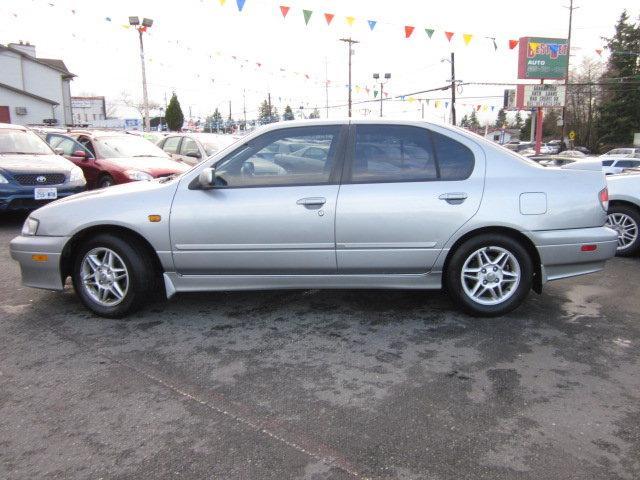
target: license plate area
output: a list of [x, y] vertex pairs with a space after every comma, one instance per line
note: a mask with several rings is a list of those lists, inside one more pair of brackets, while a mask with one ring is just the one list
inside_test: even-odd
[[50, 200], [57, 199], [57, 188], [46, 188], [38, 187], [34, 189], [34, 200]]

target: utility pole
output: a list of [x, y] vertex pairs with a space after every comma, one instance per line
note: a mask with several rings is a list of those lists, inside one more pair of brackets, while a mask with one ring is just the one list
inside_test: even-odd
[[451, 58], [450, 62], [451, 66], [451, 123], [456, 126], [456, 115], [455, 104], [456, 100], [455, 95], [456, 86], [455, 73], [455, 58], [453, 50], [451, 53]]
[[572, 25], [572, 20], [573, 10], [574, 10], [580, 7], [573, 7], [573, 0], [570, 0], [570, 4], [569, 7], [564, 7], [569, 9], [569, 23], [568, 27], [567, 48], [567, 65], [565, 75], [564, 84], [565, 88], [564, 97], [564, 105], [562, 109], [562, 117], [561, 140], [561, 149], [565, 145], [564, 143], [566, 128], [566, 107], [567, 99], [568, 81], [569, 73], [570, 53], [571, 47]]
[[145, 18], [144, 17], [141, 24], [139, 17], [135, 16], [129, 16], [129, 24], [138, 30], [139, 37], [139, 41], [141, 64], [143, 91], [144, 121], [144, 131], [150, 131], [150, 125], [149, 108], [147, 88], [146, 74], [143, 39], [143, 33], [154, 24], [152, 19]]
[[344, 38], [339, 40], [348, 43], [348, 117], [352, 117], [352, 56], [353, 52], [352, 47], [353, 44], [359, 43], [360, 41], [354, 40], [349, 37], [348, 39]]
[[246, 93], [244, 88], [243, 91], [243, 115], [244, 125], [245, 131], [247, 126], [246, 121]]
[[269, 122], [267, 123], [272, 123], [273, 118], [271, 100], [271, 96], [269, 91], [268, 93], [268, 100], [269, 118]]
[[328, 70], [328, 66], [327, 57], [325, 57], [325, 86], [326, 108], [326, 117], [328, 120], [329, 116], [329, 91]]

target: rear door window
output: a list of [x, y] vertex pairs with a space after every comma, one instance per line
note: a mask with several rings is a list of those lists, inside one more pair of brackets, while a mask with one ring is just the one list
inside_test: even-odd
[[171, 154], [175, 154], [177, 153], [181, 137], [175, 136], [171, 137], [168, 137], [164, 142], [163, 146], [163, 150], [167, 153]]

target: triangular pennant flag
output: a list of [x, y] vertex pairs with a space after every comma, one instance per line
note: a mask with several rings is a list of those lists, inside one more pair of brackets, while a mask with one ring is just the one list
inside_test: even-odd
[[328, 13], [324, 13], [324, 16], [326, 20], [328, 26], [329, 25], [330, 25], [334, 17], [334, 14]]
[[404, 26], [405, 38], [409, 38], [412, 34], [414, 30], [414, 27], [412, 26]]
[[601, 49], [595, 49], [595, 51], [600, 57], [602, 54], [603, 50]]
[[377, 21], [372, 20], [368, 20], [368, 22], [371, 32], [374, 29], [377, 23]]
[[385, 99], [386, 98], [390, 97], [389, 96], [389, 93], [388, 92], [384, 92]]
[[477, 105], [476, 108], [477, 112], [478, 111], [481, 109], [481, 105]]
[[379, 90], [375, 90], [373, 91], [374, 97], [375, 98], [376, 98], [379, 92], [377, 91]]
[[107, 22], [111, 22], [112, 21], [111, 17], [105, 17], [105, 19]]
[[497, 51], [498, 47], [495, 37], [484, 37], [492, 41], [493, 47], [494, 47], [494, 51]]
[[241, 12], [245, 4], [245, 0], [236, 0], [237, 6], [239, 11]]
[[441, 101], [437, 100], [435, 102], [435, 108], [439, 108], [440, 106], [440, 102]]
[[308, 25], [308, 23], [312, 14], [312, 11], [310, 10], [303, 10], [303, 13], [305, 24]]
[[433, 35], [434, 31], [434, 29], [431, 29], [425, 28], [425, 31], [429, 38], [431, 39]]
[[226, 0], [219, 0], [220, 5], [223, 6], [225, 4]]
[[450, 42], [454, 34], [454, 32], [448, 32], [446, 31], [444, 32], [446, 37], [449, 42]]
[[471, 34], [463, 34], [463, 38], [465, 45], [469, 45], [469, 44], [472, 39], [473, 35]]
[[409, 103], [413, 103], [415, 100], [416, 99], [412, 96], [409, 96], [408, 99]]
[[496, 106], [491, 106], [490, 108], [492, 112], [494, 111], [495, 107]]
[[351, 16], [347, 16], [346, 19], [346, 23], [350, 26], [352, 26], [355, 20], [355, 17]]
[[514, 40], [512, 39], [508, 41], [509, 49], [513, 50], [518, 44], [519, 42], [518, 40]]
[[287, 18], [286, 17], [290, 9], [290, 7], [288, 6], [282, 6], [281, 4], [280, 8], [283, 18]]
[[445, 102], [445, 109], [448, 109], [449, 105], [449, 102]]

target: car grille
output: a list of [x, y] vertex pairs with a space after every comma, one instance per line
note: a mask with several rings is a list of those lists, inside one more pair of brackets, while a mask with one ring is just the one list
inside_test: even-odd
[[44, 173], [40, 174], [15, 174], [14, 177], [19, 184], [29, 186], [52, 185], [61, 184], [65, 182], [65, 175], [61, 173]]

